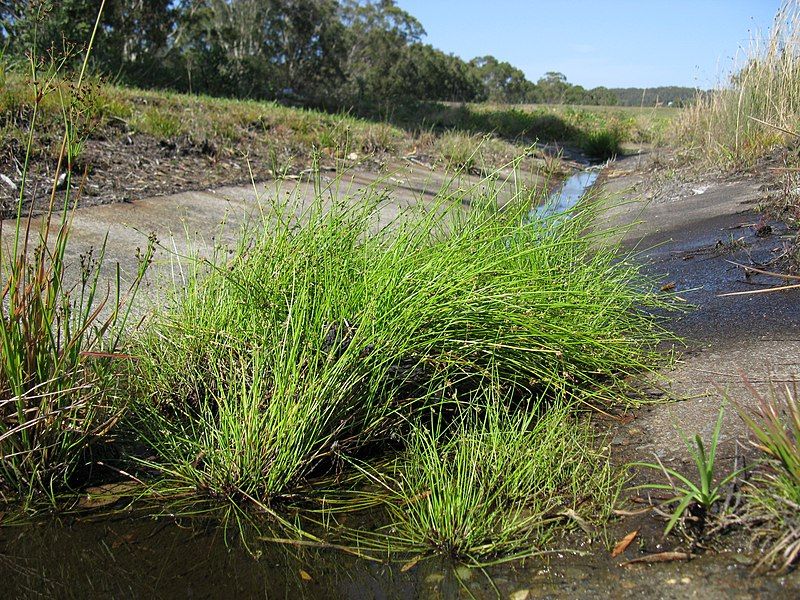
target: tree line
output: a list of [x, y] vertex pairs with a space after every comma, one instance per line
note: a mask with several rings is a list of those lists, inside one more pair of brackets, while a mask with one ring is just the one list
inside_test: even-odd
[[[620, 96], [604, 87], [588, 89], [568, 83], [563, 73], [551, 72], [532, 83], [521, 70], [490, 55], [466, 61], [422, 42], [426, 32], [419, 20], [390, 0], [107, 0], [92, 59], [95, 71], [126, 85], [241, 98], [269, 99], [292, 104], [386, 114], [423, 100], [463, 102], [617, 104]], [[9, 57], [22, 57], [33, 47], [61, 56], [77, 56], [93, 28], [100, 0], [0, 0], [0, 43]]]

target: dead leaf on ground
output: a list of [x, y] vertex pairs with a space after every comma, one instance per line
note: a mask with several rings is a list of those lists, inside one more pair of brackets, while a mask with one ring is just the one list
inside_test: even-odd
[[630, 545], [637, 536], [638, 534], [638, 530], [634, 530], [626, 535], [622, 540], [618, 542], [612, 551], [611, 557], [614, 558], [623, 553]]
[[665, 292], [673, 290], [676, 288], [676, 283], [675, 281], [671, 281], [661, 286], [660, 291]]
[[618, 566], [626, 567], [638, 564], [650, 564], [666, 562], [682, 561], [691, 559], [695, 555], [685, 552], [671, 551], [643, 556], [623, 563]]
[[299, 574], [302, 580], [307, 581], [311, 581], [312, 579], [311, 575], [306, 571], [300, 568], [299, 573]]

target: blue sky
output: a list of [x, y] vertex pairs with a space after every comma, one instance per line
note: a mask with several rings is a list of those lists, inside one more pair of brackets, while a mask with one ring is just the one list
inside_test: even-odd
[[420, 20], [428, 34], [424, 41], [444, 51], [466, 59], [491, 54], [522, 69], [530, 80], [535, 81], [547, 71], [563, 72], [570, 82], [588, 87], [653, 87], [661, 85], [681, 85], [705, 88], [714, 87], [731, 68], [735, 57], [747, 49], [752, 33], [768, 31], [781, 0], [531, 0], [494, 0], [487, 2], [472, 0], [397, 0], [396, 4]]

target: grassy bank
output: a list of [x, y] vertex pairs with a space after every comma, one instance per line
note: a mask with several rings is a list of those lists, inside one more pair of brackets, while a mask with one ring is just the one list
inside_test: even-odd
[[[125, 200], [187, 189], [248, 182], [251, 175], [258, 180], [298, 174], [317, 160], [327, 168], [350, 166], [373, 169], [404, 158], [442, 169], [461, 169], [484, 174], [524, 154], [523, 169], [551, 175], [565, 170], [553, 157], [558, 150], [533, 147], [533, 143], [571, 145], [601, 160], [615, 154], [623, 142], [654, 139], [655, 121], [630, 111], [609, 112], [601, 108], [538, 107], [529, 109], [483, 105], [457, 106], [422, 104], [416, 111], [395, 115], [388, 121], [372, 121], [349, 114], [334, 114], [265, 102], [247, 101], [123, 88], [95, 79], [83, 82], [79, 91], [70, 79], [56, 75], [57, 65], [51, 65], [38, 74], [48, 79], [53, 92], [37, 102], [38, 117], [31, 151], [26, 202], [30, 202], [35, 188], [42, 189], [53, 175], [64, 121], [63, 106], [69, 106], [74, 143], [69, 149], [69, 165], [76, 190], [85, 172], [80, 202], [91, 203]], [[0, 65], [3, 80], [0, 101], [0, 172], [10, 180], [0, 185], [0, 203], [5, 217], [11, 216], [22, 177], [20, 168], [30, 130], [30, 115], [36, 96], [28, 73], [20, 66]]]
[[796, 0], [784, 2], [768, 35], [753, 38], [742, 64], [727, 84], [711, 93], [700, 96], [692, 106], [684, 111], [676, 123], [675, 134], [678, 142], [692, 158], [727, 169], [753, 166], [757, 160], [774, 150], [794, 145], [797, 140], [800, 118], [800, 62], [796, 50], [800, 35], [800, 13]]
[[617, 145], [612, 149], [618, 154], [623, 143], [641, 143], [660, 144], [673, 121], [681, 113], [679, 108], [651, 108], [551, 105], [498, 105], [490, 104], [446, 105], [430, 106], [425, 114], [425, 120], [438, 127], [459, 129], [469, 131], [494, 131], [506, 139], [535, 139], [543, 143], [556, 141], [582, 148], [591, 156], [598, 158], [607, 158], [612, 155], [596, 144], [598, 138], [605, 135]]

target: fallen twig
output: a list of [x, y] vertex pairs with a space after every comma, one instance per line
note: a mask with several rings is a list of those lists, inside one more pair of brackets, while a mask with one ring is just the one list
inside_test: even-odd
[[717, 297], [724, 297], [733, 296], [748, 295], [768, 293], [800, 288], [800, 284], [793, 284], [790, 285], [774, 287], [766, 289], [752, 290], [737, 292], [731, 292], [722, 294], [718, 294]]
[[751, 271], [760, 274], [774, 277], [789, 280], [795, 280], [800, 281], [800, 276], [785, 274], [769, 271], [764, 270], [749, 266], [743, 265], [739, 263], [732, 261], [726, 261], [747, 271]]

